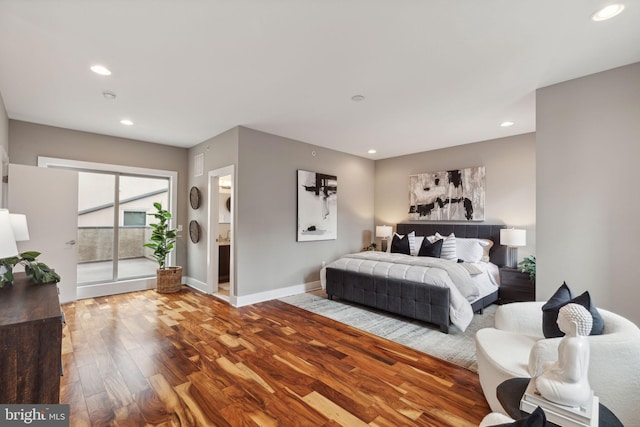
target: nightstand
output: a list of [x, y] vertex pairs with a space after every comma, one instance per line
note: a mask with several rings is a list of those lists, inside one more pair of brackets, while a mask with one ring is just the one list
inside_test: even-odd
[[528, 273], [522, 273], [519, 269], [504, 267], [500, 267], [500, 273], [501, 283], [499, 291], [500, 302], [501, 304], [513, 302], [526, 301], [535, 301], [535, 283], [531, 281], [530, 277]]

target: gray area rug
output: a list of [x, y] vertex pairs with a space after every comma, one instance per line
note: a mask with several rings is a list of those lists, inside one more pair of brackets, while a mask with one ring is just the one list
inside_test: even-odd
[[452, 325], [448, 335], [440, 332], [438, 327], [403, 317], [393, 315], [341, 300], [329, 300], [323, 289], [283, 298], [281, 301], [379, 336], [441, 359], [443, 359], [477, 373], [476, 352], [474, 338], [475, 332], [480, 329], [494, 326], [494, 317], [497, 306], [493, 305], [486, 308], [482, 314], [475, 314], [471, 323], [464, 333]]

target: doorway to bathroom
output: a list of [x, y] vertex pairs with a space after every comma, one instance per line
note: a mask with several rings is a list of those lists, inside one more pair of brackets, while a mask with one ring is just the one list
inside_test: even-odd
[[210, 233], [208, 237], [209, 268], [207, 270], [207, 281], [213, 295], [225, 300], [229, 301], [233, 304], [237, 294], [235, 287], [234, 271], [234, 165], [209, 172], [209, 208], [208, 217]]

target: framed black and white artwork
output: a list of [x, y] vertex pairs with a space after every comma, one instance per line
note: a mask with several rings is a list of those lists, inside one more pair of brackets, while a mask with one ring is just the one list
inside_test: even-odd
[[429, 173], [410, 175], [409, 192], [410, 205], [409, 210], [409, 220], [466, 221], [484, 221], [485, 199], [485, 166], [476, 167]]
[[312, 241], [337, 239], [337, 176], [314, 172], [297, 170], [297, 241]]

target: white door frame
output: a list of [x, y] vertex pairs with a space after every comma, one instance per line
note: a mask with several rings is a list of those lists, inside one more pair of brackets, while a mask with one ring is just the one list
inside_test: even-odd
[[208, 172], [208, 227], [209, 233], [207, 237], [207, 286], [210, 293], [218, 293], [219, 261], [219, 246], [218, 242], [219, 230], [219, 178], [222, 176], [231, 176], [230, 234], [229, 298], [232, 305], [236, 299], [235, 280], [235, 255], [234, 257], [235, 239], [234, 219], [235, 211], [235, 165], [225, 166]]

